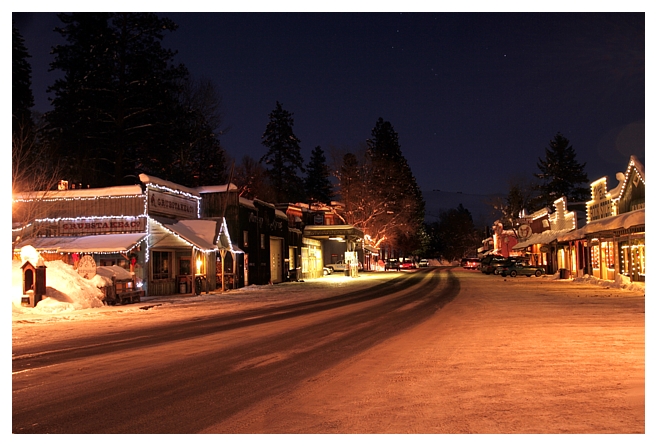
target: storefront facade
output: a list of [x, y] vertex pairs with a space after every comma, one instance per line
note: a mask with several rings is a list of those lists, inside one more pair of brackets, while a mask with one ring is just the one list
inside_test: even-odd
[[61, 260], [77, 268], [79, 260], [85, 255], [92, 256], [97, 266], [119, 266], [132, 273], [137, 287], [147, 295], [164, 295], [197, 292], [194, 277], [203, 276], [204, 291], [215, 290], [215, 263], [219, 230], [216, 221], [199, 219], [200, 195], [192, 189], [142, 174], [138, 185], [90, 189], [75, 189], [25, 193], [14, 197], [13, 218], [17, 227], [13, 229], [14, 252], [17, 256], [23, 246], [31, 245], [48, 261]]
[[574, 276], [581, 277], [587, 274], [603, 280], [616, 280], [620, 274], [633, 282], [645, 282], [645, 169], [636, 157], [632, 156], [624, 173], [619, 173], [615, 176], [620, 182], [614, 189], [607, 190], [607, 177], [591, 182], [591, 200], [587, 202], [587, 224], [581, 228], [559, 237], [559, 242], [565, 246], [570, 260], [569, 269]]

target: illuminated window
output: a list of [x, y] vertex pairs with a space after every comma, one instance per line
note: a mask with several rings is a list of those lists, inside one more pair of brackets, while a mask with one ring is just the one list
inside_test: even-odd
[[609, 269], [614, 269], [615, 267], [614, 250], [614, 246], [612, 242], [606, 242], [602, 245], [604, 245], [605, 253], [605, 260], [606, 264]]
[[600, 246], [598, 245], [593, 245], [591, 248], [591, 265], [593, 269], [599, 269], [600, 267]]

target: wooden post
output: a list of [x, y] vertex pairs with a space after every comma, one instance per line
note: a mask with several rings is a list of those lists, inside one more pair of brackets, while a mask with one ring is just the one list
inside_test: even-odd
[[225, 279], [224, 275], [225, 267], [225, 259], [226, 249], [222, 248], [221, 250], [220, 248], [221, 264], [221, 274], [222, 290], [222, 294], [225, 290]]

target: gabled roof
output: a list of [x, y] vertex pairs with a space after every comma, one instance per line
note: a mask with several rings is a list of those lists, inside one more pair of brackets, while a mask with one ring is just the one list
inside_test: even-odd
[[623, 195], [625, 190], [627, 190], [626, 185], [629, 180], [632, 169], [635, 169], [641, 180], [645, 185], [645, 170], [643, 165], [636, 156], [632, 155], [628, 164], [628, 166], [624, 175], [624, 180], [622, 184], [620, 192], [617, 198], [618, 201]]

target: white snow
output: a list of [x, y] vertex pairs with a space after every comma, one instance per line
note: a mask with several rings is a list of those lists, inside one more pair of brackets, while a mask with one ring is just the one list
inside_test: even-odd
[[179, 184], [168, 181], [154, 176], [141, 173], [139, 176], [139, 180], [145, 185], [152, 184], [163, 188], [167, 188], [176, 191], [184, 192], [194, 196], [200, 198], [199, 192], [195, 189], [186, 187]]
[[75, 189], [50, 191], [23, 192], [14, 194], [14, 200], [53, 199], [62, 199], [67, 198], [71, 199], [88, 198], [95, 199], [99, 197], [106, 197], [137, 196], [144, 195], [140, 185], [127, 185], [125, 186], [116, 186], [101, 188]]
[[201, 186], [196, 188], [197, 192], [202, 194], [205, 193], [225, 193], [228, 187], [230, 191], [237, 191], [238, 189], [234, 183], [229, 183], [231, 184], [208, 186]]

